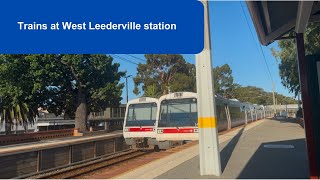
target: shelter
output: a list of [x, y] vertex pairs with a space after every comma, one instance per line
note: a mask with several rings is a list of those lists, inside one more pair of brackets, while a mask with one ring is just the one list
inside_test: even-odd
[[[257, 34], [262, 45], [268, 45], [276, 40], [285, 39], [296, 39], [297, 55], [299, 71], [303, 109], [308, 154], [309, 162], [310, 178], [320, 178], [320, 114], [319, 110], [320, 104], [320, 86], [320, 56], [306, 56], [305, 51], [303, 35], [309, 22], [313, 22], [320, 21], [320, 1], [263, 1], [259, 2], [255, 1], [247, 1], [247, 5], [256, 30]], [[288, 36], [288, 32], [295, 32], [293, 36]]]

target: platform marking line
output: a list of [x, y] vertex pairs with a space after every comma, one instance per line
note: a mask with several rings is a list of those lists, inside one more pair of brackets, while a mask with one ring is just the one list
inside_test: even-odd
[[294, 145], [279, 144], [267, 144], [263, 146], [264, 148], [279, 149], [293, 149], [294, 147]]

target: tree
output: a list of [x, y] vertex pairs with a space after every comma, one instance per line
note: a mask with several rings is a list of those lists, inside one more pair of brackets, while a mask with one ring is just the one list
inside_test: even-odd
[[[292, 40], [280, 40], [278, 43], [280, 50], [276, 51], [275, 49], [271, 49], [273, 54], [276, 58], [281, 60], [279, 66], [279, 70], [280, 76], [282, 80], [282, 84], [287, 88], [293, 93], [297, 96], [300, 91], [299, 77], [298, 72], [297, 60], [296, 47], [295, 41], [291, 39]], [[308, 26], [304, 35], [306, 55], [320, 54], [320, 23], [310, 23]], [[293, 35], [293, 32], [290, 32], [289, 35]]]
[[87, 117], [90, 112], [95, 112], [100, 111], [104, 109], [109, 106], [117, 106], [121, 100], [121, 95], [124, 84], [119, 83], [121, 77], [122, 77], [126, 74], [123, 72], [119, 72], [118, 69], [120, 65], [117, 63], [112, 64], [112, 57], [105, 55], [62, 55], [59, 59], [66, 69], [66, 70], [71, 76], [72, 81], [68, 82], [67, 86], [73, 88], [69, 91], [74, 93], [72, 97], [76, 97], [77, 102], [76, 106], [75, 117], [76, 127], [80, 129], [80, 131], [87, 131]]
[[[272, 105], [273, 103], [273, 95], [271, 92], [267, 92], [260, 88], [253, 86], [249, 86], [243, 87], [239, 85], [236, 84], [234, 87], [233, 92], [234, 98], [238, 99], [240, 101], [245, 102], [249, 102], [254, 104], [265, 105]], [[277, 99], [277, 103], [280, 104], [296, 104], [297, 102], [293, 98], [287, 97], [277, 93], [275, 93], [275, 95]]]
[[35, 116], [29, 116], [30, 114], [29, 108], [28, 108], [26, 103], [21, 103], [21, 102], [16, 104], [12, 103], [8, 106], [1, 107], [1, 119], [2, 123], [5, 123], [5, 131], [6, 135], [8, 135], [12, 134], [12, 129], [15, 124], [16, 128], [17, 126], [22, 125], [26, 133], [27, 131], [27, 127], [30, 121], [31, 122], [33, 123], [34, 117]]
[[145, 54], [146, 61], [147, 59], [146, 64], [139, 64], [137, 68], [137, 74], [134, 79], [135, 86], [134, 93], [140, 95], [141, 91], [146, 92], [148, 86], [155, 86], [158, 93], [162, 95], [167, 94], [169, 87], [173, 91], [194, 91], [196, 86], [195, 83], [195, 69], [194, 65], [186, 62], [182, 55], [175, 55], [167, 54], [163, 55], [157, 54]]
[[185, 91], [196, 92], [196, 81], [195, 68], [194, 66], [190, 66], [190, 68], [191, 72], [186, 74], [187, 73], [178, 73], [173, 76], [173, 79], [171, 85], [171, 91], [174, 92]]
[[34, 79], [31, 75], [30, 71], [31, 67], [30, 62], [26, 59], [26, 55], [0, 55], [0, 80], [0, 92], [1, 104], [0, 108], [1, 120], [5, 125], [6, 134], [11, 134], [11, 131], [14, 125], [23, 125], [26, 131], [29, 123], [33, 123], [36, 112], [31, 106], [32, 97], [32, 93], [34, 88]]
[[147, 86], [145, 91], [144, 96], [148, 97], [152, 97], [157, 98], [161, 96], [162, 95], [158, 93], [160, 92], [158, 92], [155, 84], [153, 84], [148, 86]]
[[25, 102], [32, 111], [28, 111], [35, 113], [38, 107], [45, 107], [50, 111], [59, 114], [63, 113], [70, 117], [75, 117], [76, 127], [83, 131], [87, 130], [86, 124], [88, 112], [94, 112], [104, 110], [108, 106], [117, 106], [121, 99], [122, 89], [124, 85], [119, 83], [120, 79], [126, 73], [117, 71], [120, 65], [117, 63], [112, 63], [112, 57], [105, 55], [2, 55], [0, 59], [1, 60], [0, 75], [1, 80], [0, 85], [0, 96], [4, 98], [3, 106], [12, 109], [13, 105]]
[[232, 96], [232, 89], [234, 84], [233, 81], [232, 71], [229, 65], [227, 64], [225, 64], [220, 67], [218, 66], [214, 68], [213, 69], [214, 83], [215, 93], [220, 94], [227, 98], [231, 98]]

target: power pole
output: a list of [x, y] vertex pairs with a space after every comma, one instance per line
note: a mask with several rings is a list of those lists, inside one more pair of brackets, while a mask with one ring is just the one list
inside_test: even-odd
[[277, 98], [275, 98], [276, 109], [276, 113], [278, 109], [279, 109], [277, 101]]
[[211, 55], [211, 45], [209, 19], [209, 14], [208, 1], [201, 1], [204, 6], [204, 48], [202, 52], [196, 55], [196, 77], [197, 89], [198, 101], [197, 105], [198, 111], [199, 142], [200, 171], [200, 175], [210, 175], [221, 176], [221, 169], [220, 156], [218, 136], [217, 125], [217, 121], [215, 109], [215, 102], [214, 95], [212, 66]]
[[272, 82], [273, 90], [273, 104], [274, 116], [276, 113], [276, 108], [275, 103], [276, 105], [275, 100], [276, 102], [275, 97], [275, 86], [274, 82]]
[[128, 104], [128, 78], [131, 77], [132, 77], [132, 75], [128, 75], [128, 76], [123, 77], [126, 78], [126, 101]]

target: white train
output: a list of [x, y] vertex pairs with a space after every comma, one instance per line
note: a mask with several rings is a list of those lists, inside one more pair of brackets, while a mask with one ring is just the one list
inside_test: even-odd
[[[177, 92], [162, 96], [157, 100], [153, 98], [146, 98], [145, 102], [157, 104], [157, 115], [152, 118], [155, 125], [148, 124], [151, 132], [147, 134], [143, 131], [144, 123], [143, 121], [140, 122], [136, 121], [134, 128], [140, 129], [135, 133], [130, 131], [130, 127], [128, 122], [132, 121], [132, 116], [129, 109], [135, 106], [135, 104], [141, 104], [140, 99], [133, 100], [128, 103], [124, 129], [124, 134], [127, 144], [137, 148], [146, 147], [156, 147], [160, 149], [168, 149], [178, 144], [181, 144], [188, 141], [198, 140], [199, 129], [198, 128], [197, 101], [197, 94], [190, 92]], [[236, 100], [231, 100], [218, 96], [215, 97], [216, 107], [216, 114], [218, 122], [218, 131], [220, 132], [260, 119], [271, 116], [271, 110], [263, 106], [247, 103], [243, 103]], [[141, 109], [141, 113], [145, 116], [150, 116], [150, 110], [145, 110]], [[144, 120], [148, 118], [140, 118]], [[150, 128], [153, 128], [152, 133]]]
[[156, 136], [156, 131], [155, 127], [157, 116], [159, 103], [158, 99], [146, 97], [141, 98], [132, 100], [128, 102], [126, 108], [126, 112], [123, 127], [123, 135], [125, 139], [127, 145], [129, 145], [133, 148], [152, 148], [157, 145]]
[[157, 132], [156, 139], [158, 141], [158, 145], [160, 149], [167, 149], [174, 145], [183, 143], [183, 141], [192, 141], [198, 139], [198, 126], [197, 103], [197, 94], [189, 92], [176, 92], [178, 93], [173, 93], [162, 96], [159, 99], [159, 103], [160, 105], [158, 113], [158, 118], [156, 124], [156, 128]]

